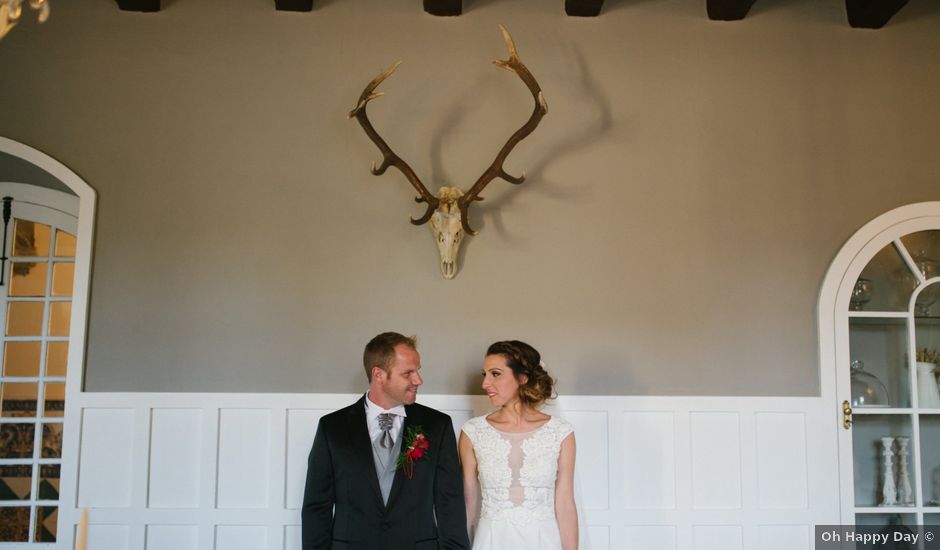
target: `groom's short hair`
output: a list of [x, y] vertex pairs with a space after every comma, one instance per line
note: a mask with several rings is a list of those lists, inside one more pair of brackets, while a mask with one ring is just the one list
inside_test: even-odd
[[385, 332], [374, 337], [365, 347], [363, 357], [363, 363], [367, 378], [371, 383], [372, 377], [372, 369], [376, 367], [380, 368], [388, 374], [395, 356], [395, 346], [403, 344], [416, 351], [416, 336], [408, 337], [396, 332]]

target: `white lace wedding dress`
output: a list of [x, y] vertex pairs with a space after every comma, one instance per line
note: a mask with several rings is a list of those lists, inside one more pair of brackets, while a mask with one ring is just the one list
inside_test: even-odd
[[554, 508], [555, 483], [561, 442], [574, 430], [570, 423], [553, 416], [545, 424], [533, 431], [522, 433], [510, 433], [499, 431], [482, 416], [469, 420], [463, 427], [463, 431], [472, 442], [477, 462], [482, 506], [473, 539], [473, 550], [562, 550]]

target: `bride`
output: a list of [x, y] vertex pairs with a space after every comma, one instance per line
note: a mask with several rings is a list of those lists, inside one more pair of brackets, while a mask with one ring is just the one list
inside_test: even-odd
[[497, 410], [491, 414], [470, 419], [463, 427], [458, 444], [462, 466], [468, 517], [468, 528], [473, 538], [473, 550], [578, 550], [578, 521], [574, 495], [574, 471], [576, 448], [573, 427], [562, 419], [544, 414], [538, 410], [552, 396], [554, 381], [541, 364], [539, 351], [521, 341], [504, 341], [491, 344], [484, 359], [482, 387]]

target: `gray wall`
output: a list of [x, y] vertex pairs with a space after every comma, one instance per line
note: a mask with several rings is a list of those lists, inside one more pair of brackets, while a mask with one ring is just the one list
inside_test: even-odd
[[[313, 14], [277, 13], [269, 1], [166, 0], [160, 14], [121, 13], [112, 2], [56, 1], [51, 20], [41, 27], [27, 20], [0, 43], [4, 98], [0, 133], [45, 151], [83, 176], [99, 193], [87, 363], [87, 390], [355, 392], [364, 386], [359, 361], [363, 343], [386, 328], [420, 335], [427, 392], [474, 392], [483, 350], [494, 339], [521, 338], [537, 346], [566, 394], [816, 395], [819, 389], [814, 305], [826, 268], [844, 241], [869, 219], [905, 203], [939, 199], [940, 145], [940, 8], [928, 0], [913, 0], [881, 31], [852, 30], [846, 23], [841, 0], [760, 0], [742, 23], [710, 22], [701, 1], [611, 1], [599, 19], [565, 18], [561, 0], [466, 1], [466, 15], [442, 20], [420, 12], [420, 1], [320, 0]], [[465, 244], [461, 271], [453, 282], [441, 279], [430, 233], [407, 222], [422, 211], [400, 173], [373, 178], [367, 169], [379, 152], [345, 115], [366, 83], [392, 60], [406, 60], [370, 109], [375, 125], [433, 189], [442, 182], [469, 186], [532, 107], [520, 81], [488, 63], [504, 53], [498, 22], [509, 25], [523, 57], [544, 88], [551, 109], [540, 128], [513, 153], [506, 168], [530, 174], [521, 188], [494, 181], [470, 216], [481, 232]]]

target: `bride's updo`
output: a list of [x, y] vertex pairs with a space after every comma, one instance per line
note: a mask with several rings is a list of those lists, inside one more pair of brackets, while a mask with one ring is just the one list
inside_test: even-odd
[[521, 383], [518, 390], [518, 394], [523, 404], [535, 408], [541, 407], [545, 401], [556, 397], [552, 390], [556, 382], [547, 372], [541, 362], [540, 353], [533, 347], [523, 342], [517, 340], [497, 342], [489, 346], [486, 355], [500, 355], [504, 357], [507, 365], [511, 368], [518, 381], [524, 374], [527, 379], [525, 383]]

